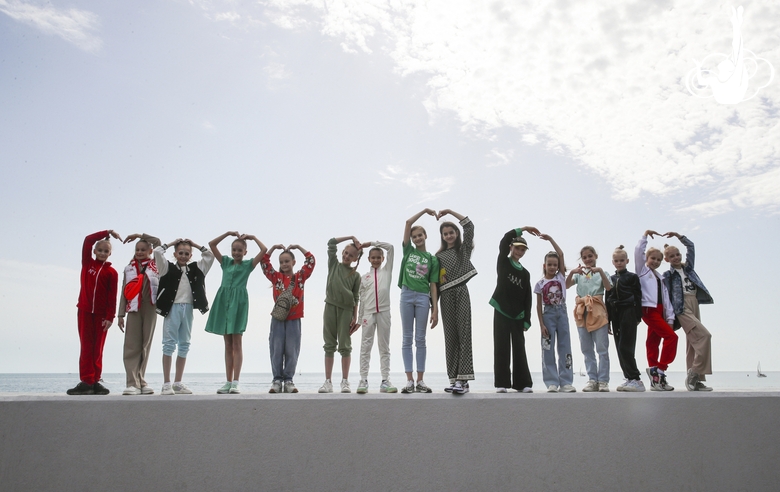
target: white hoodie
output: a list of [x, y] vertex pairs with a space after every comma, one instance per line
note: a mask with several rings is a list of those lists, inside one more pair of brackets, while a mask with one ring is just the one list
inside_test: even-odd
[[372, 314], [389, 310], [390, 308], [390, 297], [389, 295], [392, 282], [392, 274], [394, 255], [394, 249], [392, 245], [384, 242], [375, 241], [371, 243], [372, 247], [378, 247], [384, 249], [386, 252], [384, 265], [378, 270], [372, 267], [369, 271], [361, 277], [359, 315], [361, 320], [364, 314]]
[[[672, 326], [675, 319], [674, 309], [670, 301], [667, 289], [660, 275], [656, 272], [650, 269], [646, 264], [646, 257], [645, 252], [647, 244], [647, 237], [643, 236], [637, 245], [635, 251], [635, 267], [636, 273], [639, 277], [642, 294], [642, 307], [655, 307], [659, 304], [663, 304], [664, 313], [664, 317], [669, 325]], [[657, 280], [661, 280], [662, 300], [657, 299], [658, 284]]]

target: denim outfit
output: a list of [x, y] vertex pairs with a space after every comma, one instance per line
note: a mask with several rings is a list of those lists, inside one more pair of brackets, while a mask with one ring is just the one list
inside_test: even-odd
[[[566, 310], [566, 305], [564, 303], [555, 305], [551, 304], [544, 305], [542, 318], [549, 334], [549, 349], [542, 349], [542, 369], [545, 386], [555, 385], [561, 387], [573, 384], [573, 368], [571, 352], [571, 344], [568, 317]], [[559, 356], [556, 365], [556, 348]]]
[[[581, 350], [583, 354], [586, 369], [589, 379], [599, 382], [609, 382], [610, 373], [608, 324], [589, 332], [586, 327], [588, 314], [586, 310], [585, 315], [586, 322], [577, 327], [579, 335]], [[589, 273], [585, 274], [574, 274], [573, 278], [577, 287], [577, 295], [582, 298], [589, 296], [603, 296], [605, 289], [601, 275]], [[607, 276], [607, 281], [611, 288], [611, 280]], [[598, 363], [595, 357], [598, 352]]]
[[413, 337], [416, 347], [416, 358], [417, 372], [424, 372], [427, 352], [426, 344], [427, 324], [430, 305], [430, 295], [412, 290], [404, 285], [401, 292], [400, 301], [400, 310], [402, 325], [402, 356], [404, 364], [404, 372], [413, 372], [413, 358], [412, 343]]
[[178, 352], [177, 356], [181, 358], [186, 358], [189, 350], [191, 337], [191, 332], [193, 317], [193, 303], [174, 303], [169, 313], [164, 319], [163, 330], [163, 354], [171, 357], [178, 343]]
[[275, 381], [292, 381], [294, 377], [300, 352], [301, 340], [301, 318], [294, 319], [290, 320], [280, 321], [272, 317], [269, 338], [269, 346], [271, 358], [271, 364], [273, 379]]
[[[695, 253], [694, 243], [685, 236], [680, 237], [681, 242], [686, 248], [686, 261], [683, 266], [683, 270], [685, 274], [696, 287], [696, 298], [699, 304], [713, 304], [713, 299], [694, 269]], [[684, 290], [681, 277], [673, 268], [663, 274], [663, 280], [666, 285], [675, 314], [680, 315], [685, 311], [684, 300]]]

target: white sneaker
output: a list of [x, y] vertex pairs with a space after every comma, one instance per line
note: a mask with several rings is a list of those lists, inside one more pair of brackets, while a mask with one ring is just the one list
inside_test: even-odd
[[388, 380], [383, 380], [380, 386], [380, 393], [397, 393], [397, 388]]
[[177, 394], [192, 394], [192, 392], [184, 383], [180, 382], [174, 382], [172, 385], [173, 391]]
[[173, 389], [172, 384], [169, 382], [163, 384], [161, 391], [161, 395], [174, 395], [176, 394]]
[[318, 393], [332, 393], [333, 391], [333, 386], [331, 380], [325, 380], [325, 381], [321, 387], [319, 388]]
[[572, 385], [570, 384], [566, 384], [568, 385], [563, 385], [560, 390], [560, 392], [568, 393], [572, 393], [576, 392], [576, 388]]
[[[432, 393], [432, 391], [423, 380], [420, 380], [416, 385], [415, 387], [415, 391], [419, 393]], [[466, 384], [465, 387], [468, 388], [468, 384]]]
[[351, 393], [351, 390], [349, 382], [347, 379], [342, 379], [340, 386], [341, 388], [341, 393]]
[[142, 386], [140, 390], [141, 392], [141, 394], [145, 395], [154, 394], [154, 390], [150, 387], [148, 385], [146, 386]]
[[507, 389], [503, 387], [497, 387], [496, 389], [496, 393], [507, 393]]
[[533, 391], [531, 387], [525, 387], [519, 392], [526, 393], [533, 393]]
[[298, 393], [298, 389], [295, 386], [292, 380], [289, 380], [284, 382], [284, 393]]
[[219, 394], [228, 394], [230, 391], [231, 386], [231, 382], [227, 381], [223, 386], [218, 389], [216, 393]]
[[559, 391], [559, 387], [556, 385], [550, 385], [549, 387], [548, 385], [547, 392], [550, 393], [556, 393]]
[[232, 381], [231, 384], [229, 391], [230, 394], [240, 394], [239, 383], [238, 381]]
[[269, 393], [274, 394], [278, 393], [282, 393], [282, 381], [278, 380], [274, 380], [270, 389], [269, 388]]
[[586, 383], [585, 387], [581, 390], [584, 392], [597, 392], [599, 389], [597, 381], [593, 380], [590, 380]]
[[645, 392], [645, 387], [641, 380], [629, 380], [622, 391], [627, 392]]
[[630, 380], [626, 379], [624, 379], [623, 383], [622, 383], [616, 387], [616, 391], [621, 392], [626, 391], [626, 389], [625, 389], [628, 384]]
[[142, 394], [140, 389], [132, 386], [128, 386], [123, 392], [122, 394], [125, 395], [140, 395]]
[[[366, 394], [368, 391], [368, 381], [363, 379], [362, 379], [359, 384], [358, 389], [357, 387], [356, 393], [361, 394]], [[342, 383], [342, 387], [343, 389], [343, 385]]]
[[601, 380], [598, 384], [598, 391], [601, 392], [610, 392], [608, 382], [602, 381]]
[[406, 394], [414, 393], [415, 389], [415, 385], [413, 380], [407, 380], [407, 381], [404, 387], [402, 388], [401, 393]]

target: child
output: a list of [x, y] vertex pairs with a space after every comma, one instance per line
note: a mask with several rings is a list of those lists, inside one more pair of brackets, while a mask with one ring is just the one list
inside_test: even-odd
[[676, 319], [686, 334], [686, 364], [688, 372], [685, 383], [688, 391], [709, 391], [713, 389], [704, 384], [706, 374], [712, 374], [711, 363], [711, 334], [700, 321], [699, 304], [712, 304], [714, 300], [694, 270], [695, 251], [693, 242], [686, 237], [674, 232], [670, 232], [663, 235], [668, 238], [677, 237], [686, 248], [686, 262], [682, 263], [682, 257], [678, 248], [670, 245], [664, 245], [664, 258], [670, 265], [670, 269], [663, 274], [664, 283], [669, 292]]
[[635, 351], [637, 326], [642, 316], [642, 296], [639, 277], [626, 269], [630, 259], [622, 244], [613, 252], [612, 261], [616, 269], [616, 274], [611, 276], [613, 288], [606, 292], [606, 302], [612, 330], [615, 340], [617, 352], [625, 382], [617, 387], [617, 391], [632, 392], [645, 392], [645, 387], [640, 379], [640, 375], [635, 358]]
[[[543, 379], [548, 392], [559, 392], [572, 393], [577, 391], [573, 385], [573, 370], [569, 324], [565, 303], [566, 289], [566, 282], [565, 278], [566, 268], [562, 251], [554, 240], [548, 234], [540, 234], [539, 237], [550, 242], [555, 251], [549, 252], [544, 256], [543, 277], [536, 284], [534, 290], [537, 300], [537, 314], [540, 324], [542, 339], [542, 357]], [[557, 366], [555, 353], [556, 347], [558, 353]]]
[[[328, 277], [327, 277], [323, 332], [325, 357], [325, 371], [326, 379], [318, 393], [331, 393], [333, 389], [331, 379], [334, 361], [334, 354], [337, 349], [341, 356], [342, 375], [341, 393], [351, 393], [348, 377], [351, 360], [351, 336], [360, 325], [357, 321], [357, 312], [361, 276], [356, 272], [362, 252], [360, 248], [361, 244], [354, 236], [343, 237], [330, 239], [328, 243]], [[353, 240], [342, 250], [342, 258], [340, 263], [337, 258], [337, 244], [347, 240]], [[357, 260], [355, 267], [350, 265]]]
[[[126, 374], [126, 386], [123, 395], [153, 394], [154, 392], [147, 384], [144, 378], [156, 324], [156, 312], [155, 307], [159, 280], [157, 266], [152, 257], [152, 248], [161, 245], [158, 238], [144, 234], [132, 234], [125, 239], [124, 244], [137, 240], [134, 257], [124, 270], [124, 278], [118, 311], [118, 326], [125, 333], [123, 357]], [[127, 313], [128, 318], [126, 331], [124, 318]], [[140, 283], [140, 288], [134, 288], [132, 284]]]
[[[163, 367], [164, 383], [161, 391], [161, 395], [192, 394], [192, 392], [182, 381], [183, 374], [190, 345], [194, 308], [205, 314], [209, 309], [205, 289], [205, 277], [213, 264], [214, 256], [207, 248], [198, 245], [188, 239], [179, 238], [171, 243], [174, 248], [176, 263], [166, 261], [164, 254], [169, 244], [164, 244], [154, 249], [154, 256], [160, 278], [156, 306], [157, 313], [164, 317], [163, 334]], [[178, 347], [174, 384], [170, 383], [170, 376], [173, 351]], [[193, 247], [201, 251], [201, 259], [197, 262], [188, 263], [191, 259]]]
[[[584, 266], [580, 264], [570, 272], [566, 280], [567, 288], [577, 284], [574, 315], [589, 380], [583, 390], [585, 392], [609, 392], [609, 371], [610, 367], [608, 349], [609, 345], [608, 330], [608, 318], [603, 298], [604, 291], [612, 289], [610, 279], [601, 268], [596, 266], [598, 256], [593, 246], [584, 246], [580, 252], [580, 258]], [[599, 357], [598, 364], [594, 351], [594, 345]]]
[[[523, 393], [531, 393], [533, 384], [527, 361], [525, 346], [524, 333], [531, 325], [531, 315], [532, 295], [529, 272], [518, 262], [528, 249], [526, 240], [521, 235], [525, 231], [537, 236], [541, 233], [534, 227], [524, 227], [508, 231], [499, 243], [499, 252], [497, 262], [497, 284], [489, 303], [494, 309], [493, 333], [494, 345], [494, 384], [498, 393], [506, 393], [509, 386]], [[513, 365], [510, 373], [510, 349]]]
[[[293, 303], [285, 320], [281, 321], [272, 316], [269, 337], [269, 348], [273, 379], [269, 393], [297, 393], [298, 391], [293, 382], [299, 356], [301, 343], [301, 319], [304, 315], [304, 284], [311, 275], [315, 266], [315, 258], [310, 252], [295, 243], [286, 248], [281, 243], [271, 247], [261, 260], [261, 266], [265, 275], [272, 284], [274, 303], [281, 294], [290, 288], [293, 299]], [[297, 273], [293, 271], [296, 261], [293, 249], [299, 250], [304, 256], [304, 265]], [[275, 271], [271, 264], [271, 254], [278, 249], [282, 250], [279, 256], [279, 272]]]
[[[422, 215], [427, 214], [436, 217], [436, 212], [427, 208], [406, 220], [402, 244], [403, 254], [399, 276], [398, 285], [401, 289], [400, 302], [400, 309], [402, 325], [402, 355], [407, 382], [400, 392], [407, 394], [415, 392], [426, 393], [432, 392], [423, 379], [425, 368], [427, 351], [426, 344], [426, 327], [428, 323], [429, 309], [431, 330], [438, 324], [438, 295], [437, 284], [440, 272], [438, 259], [426, 251], [427, 234], [423, 226], [413, 225]], [[416, 360], [417, 372], [416, 387], [413, 377], [413, 359]], [[413, 354], [412, 343], [413, 339], [417, 354]]]
[[[216, 295], [205, 329], [208, 332], [223, 336], [225, 347], [226, 383], [217, 390], [217, 394], [240, 394], [239, 380], [243, 359], [242, 336], [246, 329], [248, 319], [249, 301], [246, 286], [250, 275], [267, 251], [263, 243], [253, 235], [241, 234], [235, 231], [229, 231], [210, 241], [209, 246], [214, 256], [221, 259], [222, 277], [221, 285]], [[228, 236], [236, 236], [231, 245], [231, 257], [221, 255], [217, 245]], [[261, 251], [251, 260], [243, 260], [247, 253], [247, 240], [253, 240]]]
[[[648, 364], [647, 374], [650, 378], [652, 391], [673, 391], [673, 387], [667, 383], [665, 372], [670, 364], [675, 360], [678, 338], [672, 328], [675, 317], [673, 308], [669, 300], [667, 289], [656, 270], [661, 264], [663, 256], [659, 249], [651, 247], [645, 252], [648, 237], [661, 234], [651, 230], [647, 230], [638, 243], [635, 249], [636, 272], [640, 279], [643, 311], [642, 320], [646, 323], [648, 330], [646, 345]], [[663, 339], [663, 345], [659, 356], [659, 346]]]
[[[361, 278], [360, 295], [359, 319], [362, 324], [362, 334], [360, 360], [360, 368], [361, 380], [357, 390], [360, 395], [368, 392], [368, 376], [370, 359], [374, 341], [374, 334], [377, 333], [380, 356], [381, 383], [380, 388], [380, 393], [397, 393], [397, 388], [389, 381], [390, 361], [389, 341], [390, 337], [390, 288], [392, 280], [392, 271], [394, 255], [394, 249], [392, 245], [384, 242], [375, 241], [363, 243], [362, 248], [370, 248], [368, 257], [371, 267], [368, 273]], [[383, 250], [387, 250], [387, 260], [383, 268], [381, 263], [385, 260]]]
[[[80, 346], [79, 368], [80, 382], [73, 388], [67, 390], [67, 395], [107, 395], [110, 391], [100, 383], [102, 371], [102, 354], [107, 332], [113, 322], [116, 305], [118, 274], [107, 260], [111, 253], [110, 235], [122, 242], [121, 236], [112, 230], [105, 230], [86, 236], [82, 249], [82, 265], [80, 279], [80, 289], [77, 307], [77, 318]], [[91, 257], [94, 252], [95, 258]]]
[[440, 225], [441, 246], [436, 255], [441, 266], [440, 283], [439, 289], [444, 330], [447, 370], [451, 386], [444, 390], [456, 394], [463, 394], [469, 391], [468, 381], [474, 380], [471, 326], [471, 306], [469, 293], [466, 283], [478, 273], [470, 261], [473, 248], [474, 225], [469, 218], [449, 209], [439, 211], [437, 219], [449, 214], [458, 219], [463, 229], [463, 240], [457, 226], [451, 222], [445, 222]]

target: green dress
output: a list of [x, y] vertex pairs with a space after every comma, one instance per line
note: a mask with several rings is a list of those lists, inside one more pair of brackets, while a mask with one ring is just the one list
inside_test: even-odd
[[235, 334], [243, 334], [246, 329], [248, 319], [249, 299], [246, 287], [249, 276], [254, 269], [253, 260], [245, 260], [238, 264], [234, 263], [232, 257], [222, 255], [221, 266], [223, 272], [221, 285], [217, 293], [210, 311], [205, 330], [208, 332], [220, 335]]

